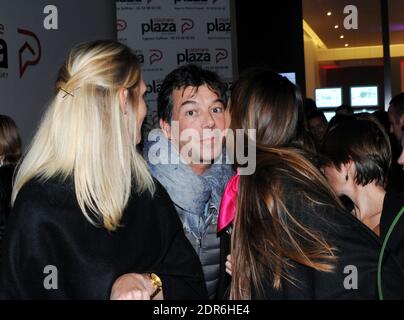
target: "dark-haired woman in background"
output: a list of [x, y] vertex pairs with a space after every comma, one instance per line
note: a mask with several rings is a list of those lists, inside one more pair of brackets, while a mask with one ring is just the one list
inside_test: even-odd
[[[381, 244], [378, 238], [349, 213], [344, 210], [337, 197], [321, 173], [310, 161], [311, 155], [303, 150], [304, 130], [301, 111], [302, 101], [299, 90], [286, 79], [270, 71], [256, 70], [241, 77], [233, 87], [229, 108], [232, 129], [256, 129], [256, 137], [253, 141], [246, 134], [245, 141], [256, 146], [256, 172], [251, 175], [239, 176], [236, 211], [232, 236], [232, 280], [230, 297], [236, 299], [377, 299], [376, 280], [377, 260]], [[389, 276], [384, 278], [383, 287], [386, 298], [404, 297], [404, 277], [396, 261], [384, 265], [384, 270]], [[356, 266], [358, 274], [356, 291], [347, 285], [345, 271], [347, 266]]]
[[[382, 126], [376, 120], [370, 117], [348, 120], [334, 127], [327, 135], [324, 140], [323, 153], [328, 163], [323, 167], [323, 171], [335, 192], [340, 196], [344, 195], [351, 199], [354, 205], [352, 214], [383, 240], [386, 236], [389, 228], [394, 219], [404, 205], [404, 196], [393, 192], [386, 192], [387, 179], [391, 165], [391, 148], [388, 135]], [[387, 245], [399, 259], [402, 266], [404, 266], [404, 218], [399, 220]]]
[[3, 235], [5, 223], [8, 217], [11, 206], [12, 179], [16, 164], [17, 164], [21, 156], [21, 140], [18, 131], [18, 129], [13, 119], [5, 115], [0, 115], [0, 242]]

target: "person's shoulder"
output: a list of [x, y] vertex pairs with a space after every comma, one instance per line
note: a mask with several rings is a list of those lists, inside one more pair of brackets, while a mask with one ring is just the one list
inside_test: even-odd
[[[402, 193], [391, 192], [387, 192], [384, 199], [383, 207], [380, 224], [380, 231], [382, 238], [386, 235], [388, 230], [393, 222], [396, 218], [404, 206], [404, 194]], [[396, 229], [404, 230], [404, 217], [402, 216], [399, 221], [395, 228]]]
[[14, 171], [14, 167], [12, 166], [3, 166], [1, 167], [0, 168], [0, 192], [3, 191], [5, 192], [6, 190], [8, 191], [11, 187], [12, 183], [12, 179]]
[[11, 214], [17, 219], [21, 217], [25, 220], [30, 220], [30, 218], [41, 219], [45, 219], [57, 216], [53, 213], [66, 205], [71, 205], [76, 202], [72, 196], [72, 187], [66, 182], [62, 182], [55, 179], [45, 181], [35, 178], [29, 181], [19, 190], [14, 203]]

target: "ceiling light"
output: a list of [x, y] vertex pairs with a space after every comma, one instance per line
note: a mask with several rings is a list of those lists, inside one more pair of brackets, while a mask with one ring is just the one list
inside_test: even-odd
[[332, 14], [331, 10], [330, 12], [329, 10], [327, 13], [327, 16], [331, 16]]
[[348, 47], [350, 45], [347, 43], [346, 42], [345, 47]]
[[337, 29], [339, 28], [339, 25], [335, 25], [334, 28]]
[[344, 37], [344, 35], [340, 35], [340, 39], [343, 39]]

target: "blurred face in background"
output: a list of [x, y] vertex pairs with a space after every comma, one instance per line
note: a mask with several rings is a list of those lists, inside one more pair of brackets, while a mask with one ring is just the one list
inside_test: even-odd
[[310, 119], [308, 124], [310, 132], [316, 140], [317, 142], [321, 142], [324, 137], [327, 130], [327, 123], [320, 117], [316, 117]]
[[400, 156], [397, 162], [398, 162], [399, 165], [403, 166], [403, 171], [404, 169], [404, 136], [403, 134], [401, 141], [402, 151]]
[[404, 116], [398, 117], [394, 109], [394, 106], [390, 106], [389, 110], [388, 111], [388, 116], [390, 123], [390, 133], [394, 135], [399, 143], [401, 142], [403, 135], [402, 127], [404, 124]]

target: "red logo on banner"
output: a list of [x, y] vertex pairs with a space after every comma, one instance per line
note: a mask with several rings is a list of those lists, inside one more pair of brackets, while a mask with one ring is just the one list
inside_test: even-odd
[[228, 58], [228, 51], [226, 49], [222, 48], [217, 48], [216, 51], [216, 63], [220, 63], [219, 62], [224, 60]]
[[117, 31], [120, 32], [126, 30], [127, 26], [127, 22], [126, 21], [122, 19], [118, 19], [117, 22]]
[[163, 54], [161, 50], [155, 49], [150, 49], [150, 55], [149, 59], [150, 65], [152, 65], [156, 62], [161, 61], [163, 58]]
[[[22, 78], [28, 66], [33, 66], [38, 64], [41, 58], [41, 45], [39, 40], [37, 36], [32, 32], [28, 30], [20, 29], [18, 29], [18, 33], [31, 37], [35, 41], [39, 51], [35, 51], [32, 47], [28, 42], [25, 42], [23, 46], [19, 49], [19, 64], [20, 78]], [[25, 51], [29, 51], [32, 55], [34, 59], [28, 59], [24, 61], [23, 55]]]
[[194, 27], [194, 21], [192, 19], [184, 18], [185, 19], [181, 19], [182, 23], [181, 30], [182, 30], [182, 34], [183, 34], [187, 31], [192, 30]]

